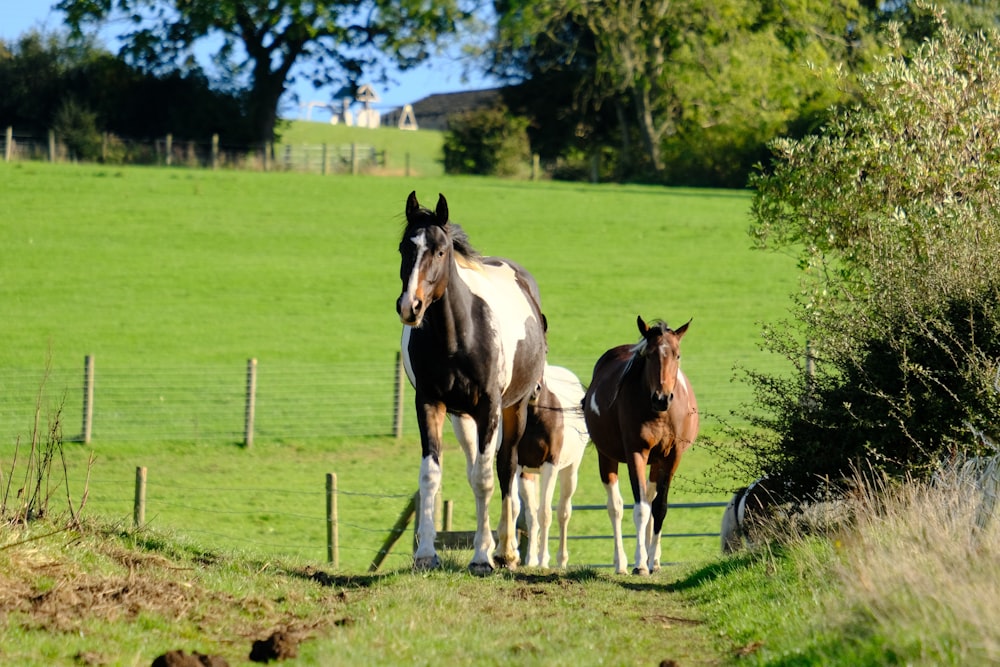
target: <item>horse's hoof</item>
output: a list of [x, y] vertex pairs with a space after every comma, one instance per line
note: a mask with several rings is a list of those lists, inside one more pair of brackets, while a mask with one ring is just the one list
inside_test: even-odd
[[512, 571], [516, 570], [520, 563], [519, 557], [513, 557], [509, 558], [494, 554], [494, 560], [498, 568], [505, 569]]
[[483, 563], [471, 562], [468, 567], [470, 574], [477, 576], [483, 577], [491, 575], [494, 571], [494, 567], [488, 562]]
[[430, 557], [422, 557], [414, 559], [413, 569], [416, 571], [427, 571], [437, 569], [441, 567], [441, 562], [437, 554]]
[[650, 573], [648, 569], [644, 567], [637, 567], [632, 570], [632, 575], [645, 576], [649, 576]]

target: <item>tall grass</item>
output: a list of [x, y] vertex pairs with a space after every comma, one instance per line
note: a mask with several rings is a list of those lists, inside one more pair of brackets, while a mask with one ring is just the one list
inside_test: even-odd
[[860, 478], [849, 508], [854, 519], [836, 531], [823, 535], [777, 533], [767, 546], [708, 565], [677, 585], [704, 608], [709, 618], [743, 660], [759, 665], [982, 665], [1000, 662], [1000, 630], [995, 622], [1000, 610], [997, 592], [997, 565], [1000, 561], [1000, 521], [994, 512], [983, 516], [984, 488], [957, 466], [947, 466], [934, 482], [901, 484]]

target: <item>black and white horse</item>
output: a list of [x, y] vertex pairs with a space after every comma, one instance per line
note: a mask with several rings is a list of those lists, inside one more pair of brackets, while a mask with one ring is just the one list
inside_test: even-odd
[[[414, 191], [406, 200], [406, 226], [400, 243], [402, 291], [397, 301], [397, 311], [404, 326], [401, 347], [406, 372], [413, 387], [422, 448], [422, 460], [419, 477], [420, 511], [414, 567], [423, 570], [441, 565], [435, 549], [434, 499], [441, 487], [442, 432], [446, 415], [450, 415], [454, 430], [467, 458], [467, 477], [475, 495], [477, 520], [474, 554], [468, 569], [476, 574], [490, 573], [498, 566], [514, 568], [519, 563], [513, 502], [510, 498], [518, 443], [525, 429], [528, 402], [541, 379], [546, 355], [546, 326], [536, 281], [523, 267], [507, 259], [481, 256], [470, 244], [462, 228], [450, 222], [447, 202], [441, 194], [434, 211], [421, 206]], [[494, 489], [494, 462], [503, 500], [497, 534], [499, 544], [493, 544], [488, 508]]]

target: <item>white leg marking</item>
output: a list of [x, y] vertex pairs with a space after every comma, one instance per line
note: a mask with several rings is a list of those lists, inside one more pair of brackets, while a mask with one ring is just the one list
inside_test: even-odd
[[419, 507], [420, 519], [417, 537], [417, 548], [414, 555], [414, 562], [416, 567], [437, 567], [437, 557], [434, 545], [436, 534], [434, 519], [435, 505], [435, 498], [439, 491], [441, 485], [442, 471], [440, 465], [434, 462], [434, 458], [429, 456], [422, 459], [419, 480]]
[[477, 428], [474, 420], [467, 415], [452, 415], [453, 428], [466, 456], [468, 481], [475, 497], [477, 516], [477, 524], [473, 558], [469, 566], [484, 566], [493, 567], [492, 552], [494, 545], [488, 511], [489, 502], [492, 496], [494, 488], [493, 462], [494, 458], [491, 447], [487, 449], [481, 457], [478, 452]]
[[539, 493], [540, 497], [538, 511], [540, 528], [538, 538], [538, 549], [540, 565], [545, 568], [550, 567], [550, 559], [549, 540], [552, 522], [552, 504], [556, 482], [556, 468], [550, 463], [545, 463], [542, 467]]
[[530, 567], [537, 567], [540, 563], [540, 514], [538, 480], [536, 474], [521, 470], [517, 476], [519, 496], [521, 501], [528, 546], [525, 564]]
[[621, 524], [623, 516], [623, 500], [619, 490], [619, 485], [616, 480], [613, 484], [605, 484], [608, 498], [608, 512], [612, 526], [614, 541], [614, 562], [615, 572], [619, 574], [626, 574], [627, 558], [624, 550]]
[[649, 528], [651, 512], [650, 504], [644, 499], [634, 505], [633, 516], [636, 532], [636, 547], [634, 559], [634, 566], [638, 574], [648, 574], [647, 557], [647, 532]]

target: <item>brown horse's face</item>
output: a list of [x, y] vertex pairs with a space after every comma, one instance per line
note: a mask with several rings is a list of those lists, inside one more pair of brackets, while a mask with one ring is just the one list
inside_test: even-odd
[[441, 196], [436, 213], [420, 208], [416, 201], [415, 195], [411, 194], [406, 210], [408, 223], [399, 247], [401, 257], [400, 274], [402, 290], [396, 304], [397, 312], [403, 324], [418, 327], [431, 303], [443, 296], [447, 287], [453, 253], [451, 240], [447, 230], [447, 205]]
[[670, 329], [663, 323], [650, 327], [639, 317], [637, 323], [645, 341], [645, 346], [642, 352], [646, 384], [649, 388], [651, 408], [657, 412], [667, 412], [673, 399], [678, 374], [680, 357], [680, 342], [687, 329], [687, 323], [675, 331]]

